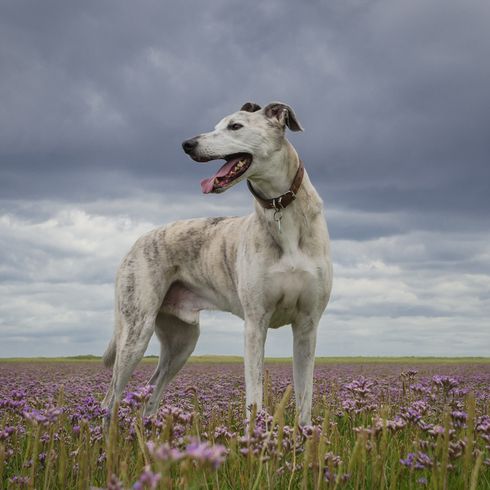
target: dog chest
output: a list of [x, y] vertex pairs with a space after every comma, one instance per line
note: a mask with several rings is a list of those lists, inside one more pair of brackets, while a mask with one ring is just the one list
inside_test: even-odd
[[269, 307], [273, 312], [270, 323], [271, 329], [293, 322], [297, 314], [302, 311], [315, 309], [321, 302], [322, 296], [328, 293], [326, 284], [322, 284], [322, 278], [325, 271], [317, 262], [303, 255], [283, 256], [279, 262], [267, 269], [264, 279], [265, 291], [265, 299]]

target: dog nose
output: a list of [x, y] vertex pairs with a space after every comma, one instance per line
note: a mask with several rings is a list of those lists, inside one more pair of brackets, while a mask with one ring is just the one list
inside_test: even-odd
[[193, 137], [195, 138], [192, 138], [183, 142], [182, 145], [184, 151], [189, 154], [191, 152], [195, 149], [198, 144], [198, 140], [197, 137]]

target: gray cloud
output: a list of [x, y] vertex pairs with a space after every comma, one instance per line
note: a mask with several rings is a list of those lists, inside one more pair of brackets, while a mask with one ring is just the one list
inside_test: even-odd
[[[198, 208], [201, 215], [242, 214], [250, 204], [227, 199], [223, 206], [210, 204], [199, 207], [197, 200], [179, 204], [174, 195], [163, 199], [156, 194], [126, 201], [104, 200], [83, 205], [38, 202], [11, 205], [5, 201], [2, 206], [13, 210], [0, 216], [0, 246], [3, 252], [0, 267], [0, 337], [0, 356], [29, 354], [46, 355], [103, 351], [112, 329], [113, 279], [119, 262], [136, 238], [159, 223], [195, 215]], [[332, 245], [335, 274], [334, 292], [326, 315], [322, 318], [318, 348], [319, 355], [348, 354], [425, 354], [486, 354], [490, 305], [490, 236], [486, 233], [463, 234], [434, 231], [392, 232], [374, 237], [334, 239]], [[202, 315], [202, 339], [197, 353], [240, 353], [242, 348], [241, 321], [228, 315], [213, 312]], [[348, 212], [332, 208], [333, 222], [342, 222], [346, 229], [355, 228], [360, 221], [402, 222], [403, 216]], [[289, 328], [271, 332], [268, 348], [269, 355], [289, 355], [291, 340]], [[463, 330], [470, 336], [464, 343], [454, 341]], [[149, 352], [159, 352], [154, 342]]]
[[281, 2], [242, 4], [216, 1], [203, 6], [198, 1], [171, 7], [153, 2], [105, 4], [90, 2], [72, 8], [56, 0], [38, 6], [31, 2], [6, 4], [2, 17], [2, 79], [0, 90], [4, 114], [0, 121], [4, 193], [69, 197], [65, 187], [83, 199], [102, 193], [101, 180], [108, 194], [118, 193], [121, 186], [151, 187], [150, 179], [160, 186], [169, 178], [184, 186], [183, 178], [200, 172], [180, 152], [180, 140], [211, 127], [222, 115], [236, 110], [244, 100], [284, 99], [294, 105], [308, 132], [294, 139], [313, 176], [335, 201], [351, 207], [384, 210], [388, 207], [475, 212], [488, 205], [490, 99], [487, 88], [490, 81], [490, 65], [486, 55], [490, 40], [486, 22], [490, 14], [487, 2], [433, 2], [315, 2], [286, 6]]
[[[180, 150], [181, 140], [211, 128], [222, 116], [238, 109], [244, 101], [284, 100], [293, 105], [306, 133], [290, 135], [326, 204], [337, 276], [331, 311], [323, 320], [346, 334], [339, 340], [323, 332], [322, 353], [355, 353], [364, 346], [367, 353], [407, 352], [400, 331], [406, 328], [410, 338], [443, 336], [450, 345], [456, 332], [470, 322], [475, 341], [448, 348], [452, 352], [482, 352], [481, 335], [488, 341], [489, 283], [488, 213], [490, 209], [490, 118], [489, 3], [484, 1], [387, 1], [231, 2], [220, 0], [204, 3], [195, 0], [171, 5], [164, 2], [86, 2], [75, 4], [51, 0], [39, 4], [31, 1], [6, 1], [0, 6], [0, 248], [0, 287], [8, 303], [0, 308], [0, 332], [3, 348], [42, 350], [29, 344], [29, 337], [61, 335], [66, 352], [76, 352], [76, 341], [93, 351], [102, 349], [102, 341], [89, 342], [101, 323], [111, 323], [112, 280], [120, 258], [139, 234], [157, 224], [191, 216], [243, 214], [250, 210], [251, 199], [243, 185], [222, 196], [201, 196], [198, 181], [210, 173], [210, 167], [191, 162]], [[213, 329], [214, 339], [242, 338], [237, 324], [206, 315], [207, 324], [234, 325], [233, 333]], [[287, 350], [288, 342], [277, 342], [270, 346]], [[449, 330], [442, 332], [437, 319], [445, 320]]]

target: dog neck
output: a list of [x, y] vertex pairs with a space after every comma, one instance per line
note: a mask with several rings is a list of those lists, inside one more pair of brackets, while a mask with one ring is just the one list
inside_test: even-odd
[[274, 209], [277, 211], [284, 209], [295, 200], [298, 191], [302, 183], [304, 172], [304, 166], [302, 161], [300, 159], [298, 169], [288, 191], [272, 199], [265, 199], [256, 192], [248, 179], [247, 184], [250, 191], [257, 201], [263, 208], [270, 209]]
[[289, 189], [299, 167], [299, 158], [293, 146], [285, 139], [285, 144], [277, 151], [272, 156], [264, 165], [259, 175], [254, 177], [252, 184], [257, 193], [265, 199], [271, 199], [283, 194]]
[[[312, 221], [315, 215], [322, 211], [322, 200], [311, 183], [306, 171], [305, 171], [301, 185], [296, 194], [296, 199], [288, 206], [277, 214], [274, 209], [264, 209], [256, 200], [255, 205], [255, 213], [260, 223], [284, 251], [296, 249], [301, 240], [301, 236]], [[286, 139], [286, 143], [265, 166], [260, 178], [254, 178], [252, 184], [255, 191], [265, 199], [271, 199], [283, 194], [289, 189], [299, 168], [299, 157], [293, 146]], [[280, 226], [277, 219], [281, 215]]]

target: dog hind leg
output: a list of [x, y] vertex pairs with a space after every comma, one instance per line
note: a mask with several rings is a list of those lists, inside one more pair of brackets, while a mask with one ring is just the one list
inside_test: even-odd
[[162, 394], [165, 388], [185, 364], [195, 347], [200, 334], [199, 325], [188, 323], [170, 314], [164, 313], [160, 313], [157, 317], [155, 330], [161, 345], [160, 356], [158, 366], [148, 384], [155, 386], [153, 392], [145, 408], [144, 413], [145, 416], [150, 416], [157, 412]]
[[109, 418], [116, 401], [120, 399], [129, 379], [137, 365], [143, 357], [147, 347], [155, 328], [155, 314], [147, 314], [141, 321], [139, 325], [137, 324], [130, 328], [122, 328], [123, 337], [118, 339], [112, 377], [108, 392], [104, 400], [103, 404], [109, 411], [108, 416]]

